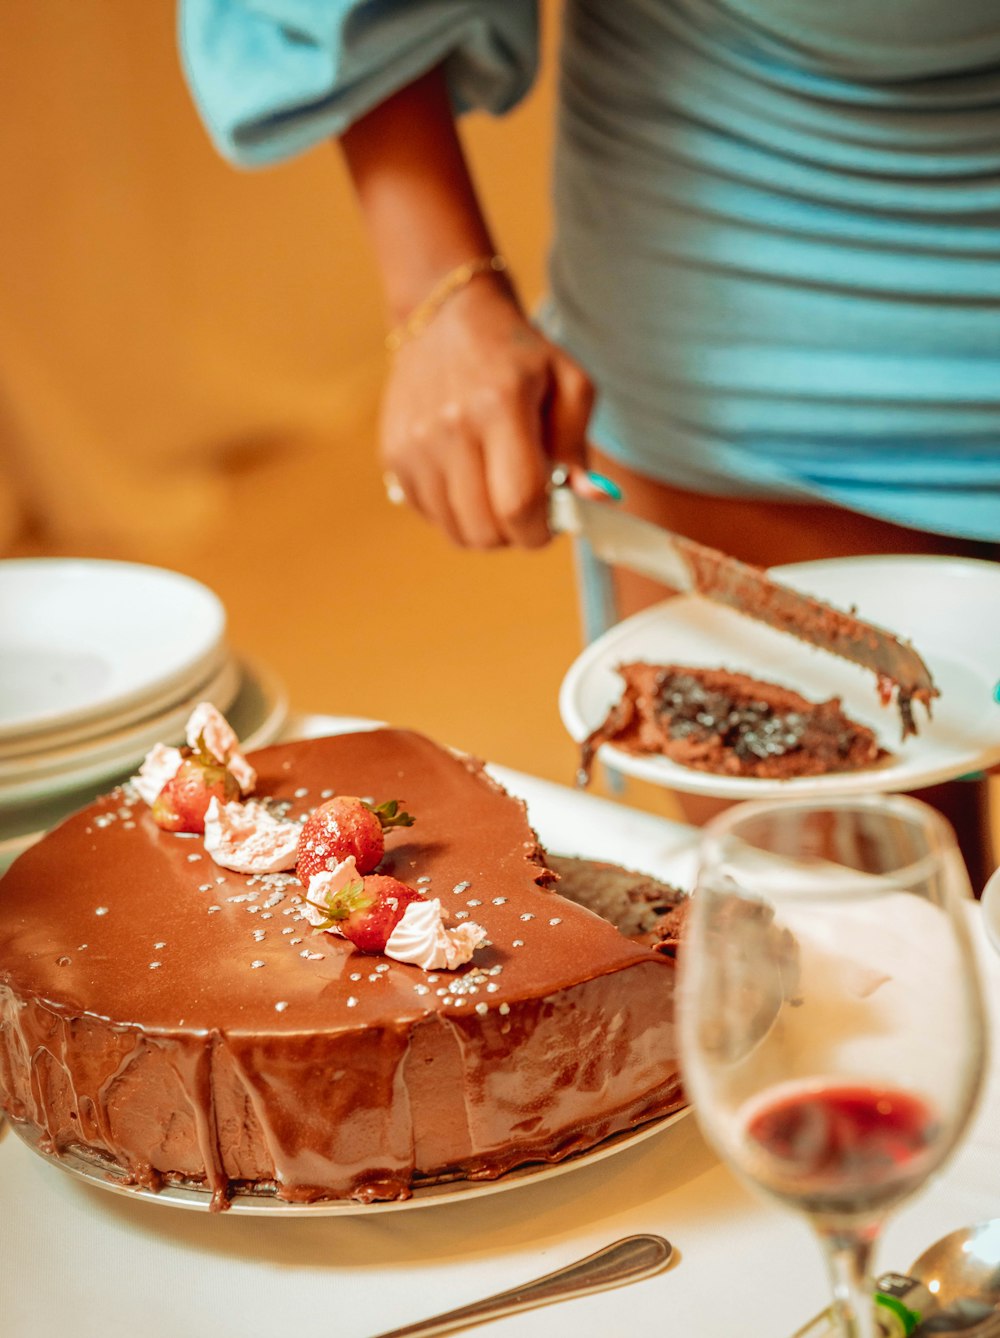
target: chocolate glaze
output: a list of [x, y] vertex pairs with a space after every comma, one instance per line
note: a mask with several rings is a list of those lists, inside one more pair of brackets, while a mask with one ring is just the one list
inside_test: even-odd
[[40, 1130], [45, 1151], [81, 1151], [113, 1162], [130, 1182], [151, 1187], [176, 1178], [207, 1185], [222, 1208], [235, 1186], [270, 1188], [289, 1201], [348, 1196], [364, 1201], [406, 1197], [422, 1179], [494, 1177], [527, 1160], [554, 1160], [681, 1105], [673, 1021], [673, 963], [624, 937], [610, 924], [548, 889], [555, 880], [520, 802], [507, 795], [480, 767], [409, 731], [383, 730], [269, 748], [255, 755], [259, 792], [303, 815], [331, 791], [402, 800], [417, 820], [413, 828], [389, 834], [382, 868], [440, 898], [450, 918], [462, 912], [488, 930], [489, 942], [459, 971], [424, 974], [416, 967], [358, 953], [344, 940], [313, 932], [294, 909], [301, 888], [286, 876], [254, 878], [221, 870], [204, 851], [202, 840], [161, 831], [142, 802], [119, 789], [70, 819], [16, 861], [0, 884], [0, 1098], [9, 1115]]

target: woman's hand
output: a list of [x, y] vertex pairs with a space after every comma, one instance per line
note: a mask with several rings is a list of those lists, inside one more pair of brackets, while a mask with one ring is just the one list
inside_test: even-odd
[[553, 464], [568, 466], [571, 479], [585, 489], [585, 435], [594, 392], [587, 374], [560, 348], [545, 338], [527, 319], [505, 279], [483, 275], [447, 300], [426, 328], [398, 351], [383, 399], [380, 454], [384, 470], [397, 481], [409, 503], [459, 545], [482, 549], [511, 545], [535, 548], [547, 542], [546, 496]]

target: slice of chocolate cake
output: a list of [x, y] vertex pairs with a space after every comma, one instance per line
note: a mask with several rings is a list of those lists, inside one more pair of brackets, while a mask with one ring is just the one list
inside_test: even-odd
[[250, 756], [258, 776], [254, 801], [289, 820], [302, 820], [332, 793], [401, 799], [415, 822], [387, 834], [380, 870], [439, 899], [449, 924], [479, 923], [486, 937], [458, 969], [425, 970], [411, 962], [359, 952], [349, 940], [310, 924], [302, 886], [291, 872], [241, 874], [214, 862], [205, 837], [163, 829], [132, 789], [117, 790], [69, 819], [17, 860], [0, 882], [0, 1105], [48, 1155], [81, 1154], [114, 1169], [124, 1183], [155, 1189], [165, 1181], [203, 1187], [222, 1208], [236, 1192], [270, 1193], [291, 1201], [405, 1199], [416, 1185], [446, 1179], [488, 1179], [528, 1162], [558, 1161], [683, 1106], [674, 1029], [674, 962], [552, 889], [557, 881], [519, 800], [510, 796], [477, 764], [409, 731], [381, 729], [272, 747]]
[[638, 662], [618, 666], [625, 689], [603, 722], [582, 744], [581, 777], [588, 780], [597, 748], [605, 741], [634, 754], [660, 754], [679, 765], [719, 775], [780, 779], [857, 770], [878, 764], [885, 756], [873, 731], [845, 716], [839, 697], [816, 703], [787, 688], [730, 671]]
[[547, 864], [559, 876], [558, 889], [560, 895], [585, 907], [614, 924], [619, 931], [635, 941], [668, 955], [676, 956], [688, 906], [688, 892], [646, 874], [604, 861], [548, 853]]

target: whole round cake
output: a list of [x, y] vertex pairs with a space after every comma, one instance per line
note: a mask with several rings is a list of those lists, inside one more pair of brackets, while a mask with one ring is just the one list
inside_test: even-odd
[[238, 1191], [269, 1192], [289, 1201], [405, 1199], [416, 1185], [453, 1178], [494, 1178], [523, 1163], [558, 1160], [683, 1106], [673, 1020], [674, 956], [562, 896], [522, 804], [491, 779], [481, 765], [408, 730], [382, 729], [274, 746], [249, 757], [257, 774], [255, 800], [284, 823], [301, 823], [333, 794], [401, 800], [414, 824], [388, 830], [378, 872], [438, 900], [450, 934], [469, 925], [470, 958], [451, 969], [433, 969], [356, 947], [309, 908], [312, 895], [293, 872], [236, 872], [215, 862], [206, 837], [164, 829], [130, 786], [118, 789], [72, 817], [19, 858], [0, 882], [0, 1101], [10, 1118], [50, 1154], [79, 1153], [110, 1167], [127, 1183], [154, 1189], [169, 1181], [207, 1188], [219, 1209]]

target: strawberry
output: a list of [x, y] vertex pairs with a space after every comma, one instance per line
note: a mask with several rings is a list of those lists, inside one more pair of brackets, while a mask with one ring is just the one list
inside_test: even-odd
[[311, 902], [328, 917], [318, 927], [322, 929], [334, 928], [364, 953], [381, 954], [410, 902], [426, 900], [419, 891], [391, 876], [374, 874], [350, 882], [338, 890], [328, 894], [323, 903]]
[[400, 811], [399, 801], [393, 799], [376, 806], [354, 796], [336, 796], [322, 804], [311, 813], [303, 825], [298, 848], [297, 876], [305, 888], [314, 874], [329, 870], [349, 856], [353, 856], [359, 873], [365, 875], [375, 870], [383, 857], [385, 848], [384, 832], [394, 827], [411, 826], [414, 820], [410, 814]]
[[183, 749], [185, 755], [176, 773], [161, 789], [152, 806], [152, 816], [157, 825], [165, 830], [177, 832], [205, 833], [205, 815], [212, 798], [217, 797], [221, 805], [240, 798], [240, 784], [226, 766], [203, 748], [192, 749]]

